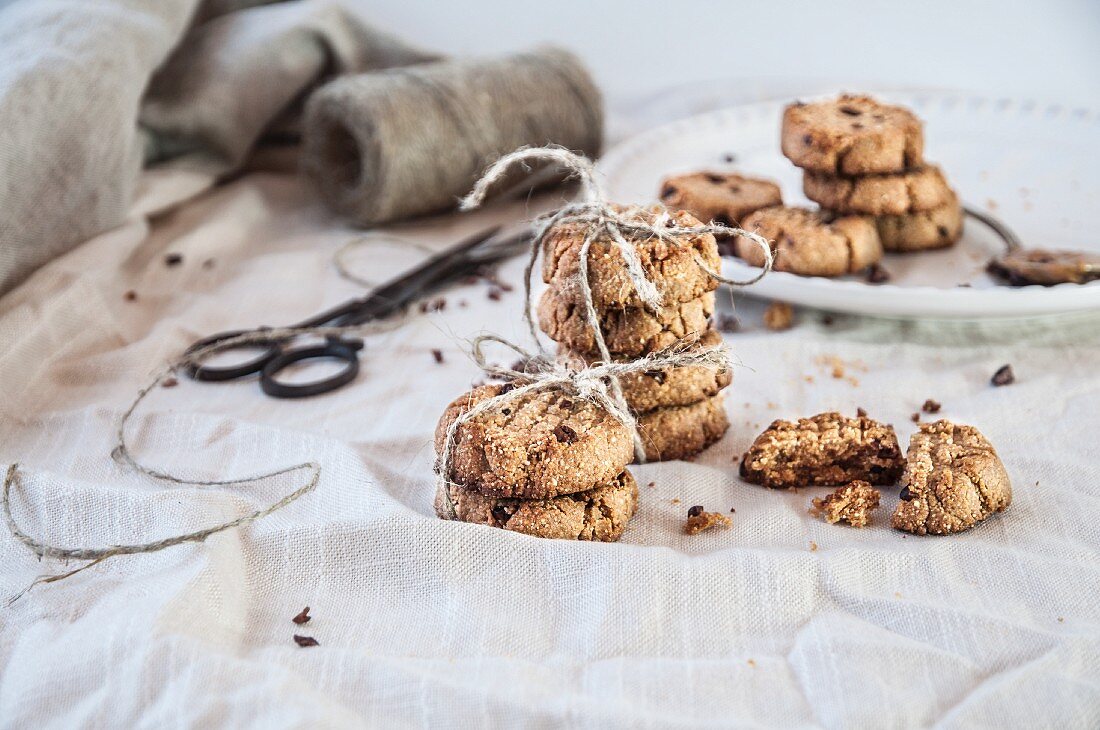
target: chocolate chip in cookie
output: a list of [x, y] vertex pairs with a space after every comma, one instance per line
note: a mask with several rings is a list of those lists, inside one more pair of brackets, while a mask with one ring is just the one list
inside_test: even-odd
[[661, 185], [660, 198], [670, 209], [687, 211], [701, 221], [712, 222], [728, 226], [736, 226], [745, 216], [759, 209], [782, 204], [782, 198], [779, 186], [770, 180], [745, 176], [733, 173], [697, 172], [667, 178]]
[[993, 514], [1007, 509], [1012, 499], [1011, 483], [1006, 470], [991, 443], [974, 427], [942, 420], [923, 425], [910, 441], [900, 501], [892, 518], [892, 524], [896, 529], [919, 535], [931, 534], [944, 535], [968, 530]]
[[[833, 277], [860, 271], [880, 261], [884, 252], [874, 225], [864, 217], [848, 216], [831, 219], [821, 212], [808, 209], [781, 206], [762, 209], [751, 214], [743, 221], [742, 228], [758, 233], [770, 242], [774, 258], [774, 269], [807, 276]], [[735, 239], [735, 253], [753, 266], [763, 266], [764, 254], [756, 243], [742, 235]]]
[[894, 428], [865, 417], [848, 418], [834, 411], [795, 421], [776, 420], [757, 438], [743, 458], [740, 469], [741, 476], [747, 481], [772, 488], [787, 488], [840, 485], [860, 480], [876, 485], [894, 484], [902, 472], [904, 464]]

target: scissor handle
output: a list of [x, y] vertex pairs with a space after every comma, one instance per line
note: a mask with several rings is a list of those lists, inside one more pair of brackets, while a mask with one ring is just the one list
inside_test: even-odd
[[[239, 364], [226, 366], [212, 366], [191, 362], [186, 365], [186, 372], [192, 379], [210, 382], [220, 382], [242, 378], [262, 371], [267, 363], [280, 353], [282, 340], [273, 340], [268, 343], [261, 341], [246, 343], [226, 347], [225, 350], [250, 349], [267, 345], [263, 352], [255, 358]], [[233, 330], [219, 333], [197, 340], [184, 353], [189, 355], [221, 342], [253, 332], [250, 330]]]
[[[335, 338], [330, 338], [322, 345], [283, 349], [262, 366], [260, 381], [262, 389], [267, 395], [278, 398], [301, 398], [322, 394], [338, 389], [355, 379], [359, 371], [359, 362], [357, 352], [364, 347], [362, 340], [351, 338]], [[346, 366], [334, 375], [324, 379], [300, 384], [283, 383], [277, 380], [278, 373], [294, 363], [311, 359], [333, 359], [343, 361]]]

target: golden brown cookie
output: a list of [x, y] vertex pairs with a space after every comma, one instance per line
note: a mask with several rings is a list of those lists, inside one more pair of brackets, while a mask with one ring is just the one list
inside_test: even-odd
[[[705, 233], [668, 239], [652, 237], [639, 238], [631, 242], [639, 256], [645, 276], [655, 285], [665, 304], [690, 301], [716, 289], [719, 283], [698, 265], [698, 259], [716, 273], [720, 268], [720, 260], [714, 235]], [[595, 306], [599, 309], [643, 306], [618, 248], [605, 236], [593, 242], [588, 253], [588, 277]], [[562, 285], [577, 278], [579, 267], [579, 254], [588, 228], [578, 223], [568, 223], [557, 226], [548, 233], [543, 243], [543, 278], [546, 283], [558, 282]], [[667, 213], [655, 207], [644, 209], [634, 209], [636, 218], [651, 223]], [[670, 220], [680, 227], [701, 225], [699, 221], [684, 211], [672, 213]]]
[[808, 486], [836, 486], [860, 480], [876, 485], [894, 485], [902, 471], [904, 464], [894, 429], [864, 416], [849, 418], [835, 412], [825, 412], [796, 422], [776, 420], [756, 439], [741, 461], [740, 474], [747, 481], [772, 488], [792, 488]]
[[[556, 390], [541, 390], [498, 405], [460, 425], [457, 430], [449, 479], [459, 485], [469, 487], [490, 496], [541, 499], [588, 490], [609, 482], [617, 476], [633, 458], [633, 438], [628, 429], [601, 408], [587, 401], [570, 397]], [[478, 387], [455, 400], [447, 408], [436, 429], [435, 446], [437, 454], [441, 453], [449, 426], [463, 413], [485, 400], [512, 389], [511, 385], [487, 385]]]
[[[665, 305], [657, 315], [639, 307], [605, 308], [597, 311], [601, 331], [609, 351], [614, 354], [637, 356], [646, 354], [674, 345], [683, 338], [700, 335], [707, 330], [715, 301], [714, 294], [710, 292], [692, 301]], [[553, 340], [579, 353], [594, 354], [598, 352], [594, 332], [587, 320], [586, 312], [574, 292], [563, 291], [557, 286], [552, 286], [543, 292], [537, 308], [537, 317], [540, 328]]]
[[[641, 413], [659, 408], [689, 405], [714, 396], [731, 383], [733, 375], [730, 369], [707, 365], [691, 365], [628, 373], [620, 376], [620, 384], [625, 399], [632, 412]], [[595, 363], [599, 358], [593, 355], [585, 356], [567, 350], [559, 350], [559, 357], [572, 366], [581, 367]], [[722, 336], [714, 330], [708, 330], [699, 337], [698, 348], [711, 349], [722, 345]]]
[[883, 104], [868, 96], [842, 95], [837, 99], [807, 104], [799, 102], [788, 106], [784, 111], [781, 135], [782, 153], [799, 168], [835, 175], [861, 175], [902, 172], [923, 163], [923, 131], [921, 121], [910, 111], [902, 107]]
[[735, 173], [699, 172], [667, 178], [661, 185], [660, 199], [672, 210], [685, 210], [701, 221], [734, 226], [747, 215], [759, 209], [782, 204], [782, 198], [779, 186], [770, 180], [743, 176]]
[[441, 483], [435, 497], [435, 511], [441, 518], [486, 525], [544, 538], [617, 542], [636, 510], [638, 493], [635, 478], [625, 470], [609, 483], [586, 491], [545, 499], [521, 499], [489, 497], [471, 488], [453, 485], [449, 489]]
[[[874, 226], [866, 217], [848, 216], [829, 220], [823, 213], [803, 208], [781, 206], [759, 210], [749, 215], [743, 222], [743, 229], [758, 233], [771, 242], [774, 259], [774, 269], [801, 275], [832, 277], [857, 272], [882, 260], [883, 250]], [[735, 253], [753, 266], [764, 266], [764, 256], [758, 245], [745, 237], [738, 236], [735, 240]]]
[[803, 176], [803, 189], [806, 196], [820, 205], [839, 214], [900, 215], [937, 208], [950, 202], [954, 196], [951, 189], [939, 168], [933, 165], [928, 165], [896, 174], [885, 174], [856, 177], [834, 176], [829, 174], [806, 171]]
[[1001, 512], [1010, 505], [1012, 497], [1011, 483], [1006, 470], [991, 443], [975, 428], [942, 420], [921, 425], [920, 431], [912, 436], [907, 453], [907, 462], [899, 504], [892, 518], [892, 524], [896, 529], [916, 534], [951, 534], [969, 529], [996, 512]]
[[813, 498], [810, 512], [831, 524], [845, 522], [854, 527], [863, 527], [870, 524], [872, 512], [880, 505], [880, 492], [865, 481], [854, 481], [835, 490], [823, 498]]
[[963, 212], [954, 193], [952, 193], [949, 202], [939, 208], [902, 215], [878, 216], [873, 219], [883, 247], [886, 251], [897, 252], [914, 252], [944, 248], [952, 245], [960, 239], [963, 231]]
[[720, 439], [729, 427], [728, 417], [725, 411], [723, 396], [721, 394], [690, 405], [660, 408], [641, 414], [638, 418], [638, 426], [648, 461], [665, 461], [688, 458], [697, 454]]

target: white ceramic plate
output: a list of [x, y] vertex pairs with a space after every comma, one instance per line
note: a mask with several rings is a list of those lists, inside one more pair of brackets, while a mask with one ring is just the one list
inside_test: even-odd
[[[882, 93], [875, 96], [911, 107], [925, 122], [925, 157], [940, 164], [965, 203], [992, 212], [1015, 230], [1026, 246], [1100, 251], [1100, 116], [1096, 111], [943, 93]], [[990, 257], [1005, 250], [1002, 243], [980, 223], [968, 217], [963, 239], [950, 250], [917, 254], [888, 254], [883, 264], [892, 276], [889, 284], [871, 285], [856, 277], [830, 279], [773, 272], [746, 293], [832, 310], [888, 317], [950, 319], [1017, 318], [1100, 308], [1100, 280], [1084, 285], [1009, 287], [997, 285], [983, 270]], [[781, 155], [779, 147], [780, 118], [785, 101], [743, 105], [674, 122], [640, 134], [608, 151], [600, 161], [610, 199], [624, 203], [653, 203], [664, 175], [702, 169], [733, 170], [770, 177], [780, 182], [787, 204], [810, 204], [801, 193], [801, 172]], [[754, 271], [736, 259], [724, 259], [723, 271], [727, 276], [745, 279]]]

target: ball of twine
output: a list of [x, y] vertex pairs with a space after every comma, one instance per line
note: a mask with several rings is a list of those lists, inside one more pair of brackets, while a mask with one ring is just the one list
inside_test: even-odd
[[520, 147], [554, 144], [595, 157], [601, 148], [603, 125], [601, 96], [584, 67], [573, 55], [552, 47], [491, 60], [447, 61], [340, 78], [320, 89], [309, 99], [304, 120], [302, 169], [316, 182], [327, 205], [364, 227], [454, 208], [492, 161]]

